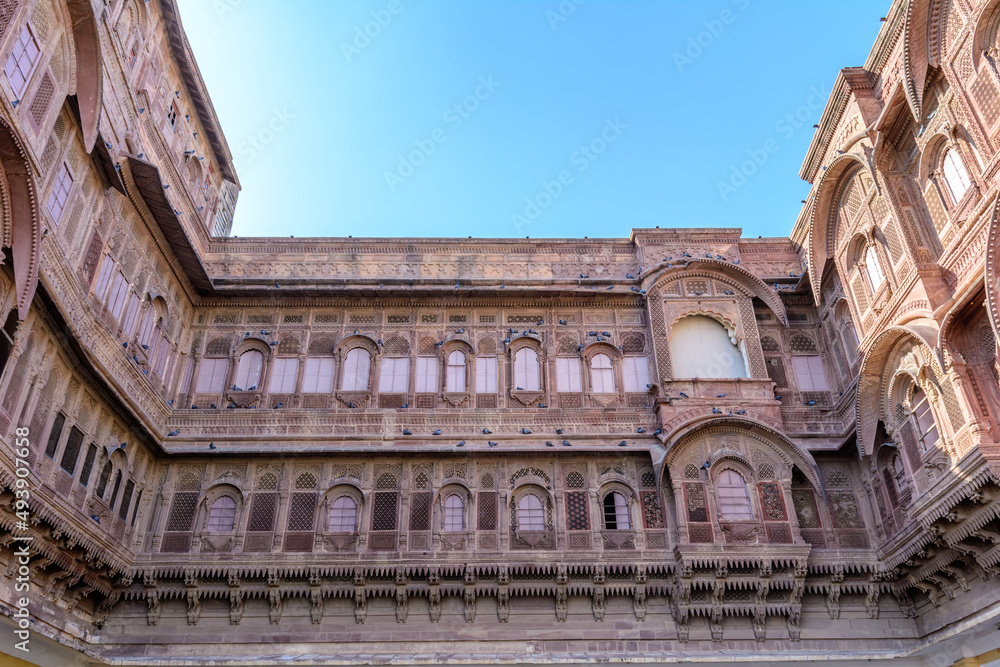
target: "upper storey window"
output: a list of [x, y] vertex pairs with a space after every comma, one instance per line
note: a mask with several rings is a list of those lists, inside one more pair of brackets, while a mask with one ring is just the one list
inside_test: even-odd
[[615, 388], [613, 370], [610, 358], [606, 355], [602, 354], [598, 354], [591, 358], [591, 380], [592, 388], [594, 393], [615, 393]]
[[684, 317], [673, 324], [671, 333], [670, 346], [672, 364], [674, 378], [748, 378], [743, 355], [735, 340], [720, 322], [707, 316], [696, 315]]
[[175, 127], [176, 123], [177, 114], [177, 110], [174, 102], [171, 102], [167, 110], [167, 118], [169, 123], [171, 127]]
[[237, 390], [247, 390], [251, 391], [259, 388], [263, 367], [263, 357], [262, 353], [256, 350], [250, 350], [243, 353], [239, 359], [234, 380], [234, 384]]
[[540, 383], [538, 357], [537, 353], [533, 348], [525, 347], [517, 351], [514, 356], [513, 381], [514, 379], [515, 390], [536, 391], [540, 390]]
[[418, 356], [416, 360], [416, 386], [415, 391], [418, 393], [435, 393], [438, 388], [438, 358], [431, 356]]
[[236, 508], [236, 504], [234, 500], [228, 496], [220, 496], [212, 505], [209, 511], [206, 527], [206, 530], [214, 532], [227, 532], [233, 530], [235, 522]]
[[61, 221], [73, 184], [73, 180], [72, 175], [67, 164], [64, 162], [59, 171], [55, 181], [47, 204], [47, 208], [57, 226]]
[[408, 385], [409, 365], [409, 357], [382, 357], [379, 382], [379, 391], [385, 393], [406, 393]]
[[518, 503], [517, 522], [519, 530], [536, 531], [545, 530], [546, 524], [545, 511], [539, 498], [533, 494], [529, 493], [522, 497]]
[[577, 392], [582, 391], [581, 363], [579, 358], [575, 357], [558, 357], [556, 360], [556, 378], [557, 390], [564, 393]]
[[649, 364], [646, 356], [627, 356], [622, 359], [622, 373], [625, 392], [646, 392], [650, 384], [649, 369]]
[[920, 387], [915, 387], [912, 394], [911, 401], [913, 408], [912, 412], [917, 424], [919, 438], [922, 448], [926, 451], [936, 446], [940, 438], [928, 396]]
[[445, 392], [466, 392], [466, 362], [464, 354], [458, 350], [453, 350], [449, 355], [447, 360]]
[[485, 394], [496, 393], [498, 388], [498, 365], [496, 356], [477, 356], [475, 361], [476, 365], [476, 393]]
[[[329, 393], [333, 387], [333, 374], [334, 358], [330, 356], [315, 356], [306, 358], [304, 370], [302, 392], [307, 393]], [[366, 361], [365, 366], [364, 386], [367, 387], [367, 370], [368, 366]], [[345, 366], [345, 380], [347, 375]]]
[[958, 152], [953, 148], [949, 148], [945, 153], [943, 160], [943, 166], [944, 178], [950, 194], [954, 202], [960, 202], [971, 185], [971, 180]]
[[719, 505], [720, 518], [734, 520], [753, 519], [753, 512], [747, 487], [744, 478], [737, 472], [733, 470], [723, 470], [719, 476], [717, 482], [717, 493]]
[[371, 359], [368, 351], [360, 347], [349, 350], [344, 363], [341, 388], [344, 391], [364, 391], [368, 389]]
[[627, 530], [631, 529], [628, 504], [625, 497], [620, 492], [611, 492], [604, 497], [603, 505], [604, 513], [604, 524], [606, 529], [611, 530]]
[[863, 257], [863, 266], [870, 286], [873, 292], [877, 291], [885, 281], [886, 278], [874, 247], [869, 245], [865, 250]]
[[19, 96], [23, 94], [35, 66], [39, 60], [40, 52], [37, 42], [29, 25], [25, 24], [17, 40], [5, 65], [5, 73], [15, 94]]

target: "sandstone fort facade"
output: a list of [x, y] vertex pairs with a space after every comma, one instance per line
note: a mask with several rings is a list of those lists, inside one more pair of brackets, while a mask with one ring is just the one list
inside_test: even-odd
[[[865, 64], [840, 70], [799, 174], [813, 186], [787, 238], [743, 239], [739, 229], [634, 229], [628, 239], [230, 238], [238, 181], [229, 149], [182, 28], [175, 0], [0, 0], [0, 233], [4, 254], [0, 276], [0, 625], [2, 651], [36, 664], [319, 664], [401, 662], [750, 661], [981, 665], [1000, 658], [1000, 386], [997, 339], [1000, 302], [1000, 0], [895, 0]], [[15, 649], [20, 577], [30, 578], [31, 654]]]

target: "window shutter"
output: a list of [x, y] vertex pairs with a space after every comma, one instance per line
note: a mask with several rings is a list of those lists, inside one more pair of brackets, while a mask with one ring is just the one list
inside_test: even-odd
[[298, 358], [276, 358], [272, 364], [270, 388], [270, 393], [290, 393], [294, 392], [297, 372]]
[[497, 393], [497, 358], [494, 356], [480, 356], [476, 358], [476, 393]]
[[346, 391], [363, 391], [368, 388], [368, 384], [370, 372], [370, 356], [367, 350], [360, 348], [355, 348], [350, 350], [345, 361], [342, 385], [342, 389]]
[[54, 457], [65, 421], [65, 416], [61, 413], [57, 413], [52, 425], [44, 454], [50, 459]]
[[437, 374], [438, 360], [436, 357], [417, 357], [416, 376], [416, 393], [436, 393], [438, 386]]
[[191, 545], [191, 533], [197, 501], [198, 494], [194, 492], [180, 492], [174, 494], [164, 536], [161, 543], [161, 552], [176, 552], [180, 553], [188, 551]]
[[819, 355], [798, 355], [792, 357], [793, 367], [797, 378], [800, 391], [810, 392], [811, 391], [826, 391], [829, 389], [826, 378], [821, 356]]
[[113, 274], [115, 267], [115, 261], [109, 256], [105, 254], [94, 290], [94, 294], [100, 302], [104, 302]]
[[202, 360], [195, 389], [196, 393], [219, 393], [224, 390], [225, 376], [228, 366], [228, 359], [220, 358], [207, 358]]
[[97, 449], [96, 445], [91, 444], [88, 449], [81, 472], [79, 483], [82, 487], [86, 488], [88, 485], [94, 462], [96, 457]]
[[540, 389], [538, 361], [537, 353], [532, 348], [522, 348], [515, 354], [514, 367], [514, 379], [515, 389], [519, 386], [522, 390], [531, 391], [536, 391]]
[[566, 493], [567, 525], [569, 530], [590, 530], [588, 500], [586, 491], [574, 491]]
[[194, 361], [193, 357], [187, 357], [184, 367], [180, 388], [180, 393], [188, 393], [190, 390], [193, 372]]
[[478, 494], [478, 499], [477, 503], [478, 507], [478, 530], [485, 530], [492, 531], [497, 529], [497, 509], [498, 493], [495, 491], [480, 491]]
[[121, 504], [119, 510], [119, 517], [122, 521], [126, 520], [131, 503], [132, 496], [134, 492], [135, 484], [134, 480], [130, 479], [126, 484], [123, 495]]
[[128, 282], [122, 273], [118, 271], [115, 275], [109, 301], [109, 311], [114, 318], [118, 320], [123, 310], [128, 292]]
[[417, 492], [412, 494], [411, 499], [411, 505], [409, 527], [410, 531], [425, 531], [430, 529], [430, 518], [433, 496], [433, 492]]
[[577, 393], [582, 391], [582, 384], [581, 363], [579, 358], [569, 357], [562, 357], [556, 359], [557, 385], [558, 392], [569, 393]]
[[138, 295], [129, 292], [123, 322], [123, 335], [127, 338], [131, 337], [134, 333], [140, 302]]
[[60, 463], [60, 467], [70, 475], [74, 474], [82, 443], [85, 434], [81, 430], [74, 426], [71, 430]]
[[624, 388], [626, 392], [635, 393], [647, 392], [647, 385], [650, 384], [648, 359], [644, 356], [633, 356], [623, 358], [623, 374]]
[[397, 522], [397, 509], [398, 493], [394, 491], [386, 491], [373, 493], [372, 520], [372, 531], [392, 531], [396, 530]]

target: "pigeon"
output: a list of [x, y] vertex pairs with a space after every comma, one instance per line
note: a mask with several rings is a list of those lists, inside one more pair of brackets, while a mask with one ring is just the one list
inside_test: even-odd
[[217, 409], [216, 404], [212, 403], [210, 405], [211, 410], [212, 409]]
[[679, 396], [683, 398], [689, 398], [689, 397], [685, 392], [681, 391], [680, 393], [679, 391]]
[[275, 407], [275, 409], [279, 409], [283, 407], [283, 402], [279, 402]]
[[738, 409], [735, 414], [740, 415], [745, 415], [747, 411], [745, 410], [747, 409]]
[[627, 272], [626, 274], [626, 278], [629, 279], [635, 279], [635, 278], [632, 274]]
[[638, 429], [637, 427], [636, 433], [645, 433], [645, 431], [643, 428], [639, 427]]
[[706, 469], [706, 470], [710, 468], [710, 464], [709, 461], [706, 461], [701, 468], [702, 469]]
[[456, 444], [457, 447], [464, 447], [466, 443], [467, 442], [463, 440]]
[[144, 375], [148, 375], [149, 374], [149, 370], [148, 369], [144, 369], [143, 372]]
[[546, 441], [545, 444], [548, 447], [554, 447], [554, 444], [550, 441]]
[[562, 446], [572, 446], [571, 443], [567, 440], [563, 440], [562, 444], [564, 445]]
[[209, 449], [213, 449], [212, 450], [216, 449], [216, 446], [214, 444], [214, 442], [210, 442], [209, 447]]
[[179, 433], [179, 431], [178, 430], [174, 430], [170, 432], [169, 431], [168, 436], [172, 437], [178, 435]]
[[278, 341], [272, 341], [268, 344], [273, 347], [278, 345]]
[[501, 342], [506, 345], [510, 343], [512, 338], [508, 337]]
[[627, 444], [628, 443], [624, 440], [619, 443], [618, 444], [619, 447], [625, 447]]
[[404, 404], [399, 407], [403, 408], [408, 408], [408, 403], [404, 403]]
[[728, 416], [731, 417], [733, 416], [733, 412], [731, 408], [728, 412]]
[[646, 386], [647, 389], [649, 389], [653, 386], [649, 383], [647, 383]]
[[348, 405], [349, 408], [355, 408], [357, 407], [355, 403], [353, 402], [349, 402]]
[[662, 428], [657, 428], [654, 432], [653, 434], [656, 435], [662, 434]]
[[138, 359], [136, 354], [133, 354], [133, 361], [137, 362], [135, 363], [140, 363]]
[[168, 405], [172, 405], [174, 404], [174, 400], [171, 400], [167, 402]]
[[546, 408], [549, 407], [545, 404], [539, 403], [538, 407], [541, 408]]
[[683, 251], [681, 256], [690, 258], [691, 256], [690, 254], [685, 251]]
[[170, 185], [168, 184], [164, 184], [163, 186], [164, 190], [168, 190], [170, 187]]
[[500, 285], [500, 289], [505, 289], [505, 283], [503, 283]]
[[589, 275], [581, 273], [579, 275], [581, 279], [585, 279], [589, 278]]
[[815, 400], [811, 400], [806, 403], [807, 406], [812, 406], [816, 404], [816, 402]]
[[541, 319], [536, 322], [537, 327], [538, 326], [540, 326], [544, 324], [544, 320]]
[[640, 292], [640, 289], [634, 286], [633, 285], [630, 289], [634, 292]]
[[508, 333], [514, 334], [519, 333], [520, 333], [519, 330], [517, 330], [510, 328], [509, 330], [508, 328]]
[[724, 398], [726, 395], [726, 393], [721, 393], [716, 396], [718, 398]]
[[122, 442], [119, 446], [119, 449], [125, 449], [127, 444], [126, 442]]
[[718, 407], [713, 406], [712, 409], [712, 414], [722, 414], [722, 411], [717, 408]]
[[456, 334], [463, 334], [465, 331], [464, 327], [459, 329], [455, 331]]
[[561, 325], [566, 325], [568, 324], [566, 320], [562, 319], [559, 319], [558, 322]]
[[602, 330], [601, 335], [607, 337], [611, 337], [611, 335], [609, 332], [603, 331]]
[[435, 343], [435, 347], [439, 347], [443, 346], [444, 342], [442, 340], [441, 342], [437, 342]]
[[609, 285], [606, 289], [606, 291], [609, 291], [614, 289], [614, 285]]
[[281, 287], [280, 282], [276, 282], [275, 285], [276, 288], [280, 288]]
[[460, 280], [458, 283], [457, 281], [454, 287], [456, 289], [458, 289], [460, 286]]
[[780, 395], [776, 395], [775, 398], [777, 400], [781, 400], [782, 398], [782, 396]]
[[533, 432], [526, 428], [522, 428], [521, 430], [522, 434], [530, 434]]
[[488, 441], [488, 446], [491, 447], [495, 447], [499, 444], [497, 443], [492, 441]]
[[436, 429], [433, 433], [433, 435], [441, 435], [442, 432], [441, 429]]
[[199, 409], [197, 405], [192, 405], [190, 409]]
[[100, 523], [100, 519], [98, 515], [96, 514], [92, 514], [92, 517], [91, 517], [95, 522]]
[[732, 261], [733, 264], [738, 265], [740, 264], [740, 260], [738, 259], [736, 259]]
[[515, 388], [515, 390], [520, 391], [524, 391], [524, 389], [523, 388], [518, 386], [518, 387]]
[[407, 429], [404, 428], [402, 432], [403, 435], [412, 435], [412, 432]]
[[264, 336], [270, 335], [270, 332], [265, 330], [260, 330], [261, 335], [266, 335]]
[[725, 259], [722, 255], [718, 254], [717, 254], [715, 258], [715, 259], [719, 260], [723, 260]]
[[735, 291], [731, 290], [724, 290], [724, 294], [727, 295], [733, 295]]
[[710, 253], [706, 253], [705, 256], [707, 258], [712, 259], [712, 255]]
[[585, 346], [581, 344], [582, 345], [578, 345], [577, 351], [579, 352], [583, 350]]
[[491, 429], [486, 428], [482, 429], [482, 431], [483, 434], [492, 434], [492, 431], [490, 430]]
[[556, 434], [563, 434], [564, 430], [562, 428], [558, 428], [555, 430]]
[[697, 291], [693, 293], [696, 296], [701, 296], [705, 293], [702, 291]]
[[621, 345], [619, 345], [618, 348], [620, 351], [624, 353], [624, 347]]
[[526, 332], [532, 334], [537, 334], [536, 330], [530, 329]]

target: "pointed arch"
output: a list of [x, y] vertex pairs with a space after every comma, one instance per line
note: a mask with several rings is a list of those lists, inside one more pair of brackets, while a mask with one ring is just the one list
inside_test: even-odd
[[834, 159], [827, 167], [816, 186], [816, 193], [812, 199], [807, 246], [807, 269], [815, 303], [820, 304], [822, 279], [828, 261], [832, 256], [832, 247], [834, 243], [835, 228], [831, 221], [841, 193], [848, 182], [862, 170], [875, 180], [868, 164], [860, 156], [850, 153], [845, 153]]
[[38, 211], [38, 189], [22, 143], [6, 120], [0, 116], [0, 170], [4, 182], [0, 187], [0, 195], [6, 214], [3, 224], [3, 244], [11, 248], [14, 273], [18, 316], [21, 321], [25, 319], [37, 287], [41, 258], [42, 231]]

